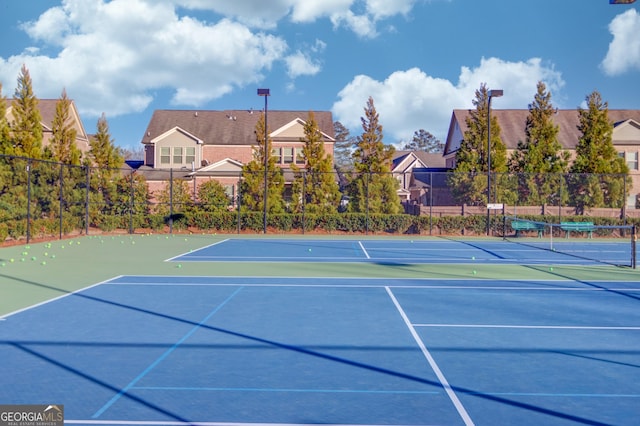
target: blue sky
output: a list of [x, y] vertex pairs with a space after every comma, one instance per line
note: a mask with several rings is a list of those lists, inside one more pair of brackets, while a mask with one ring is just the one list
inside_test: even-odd
[[453, 108], [471, 108], [475, 90], [483, 83], [504, 90], [504, 96], [493, 103], [494, 108], [526, 108], [534, 96], [538, 80], [546, 82], [556, 108], [580, 107], [588, 94], [597, 89], [612, 109], [640, 109], [640, 5], [610, 5], [608, 0], [158, 0], [61, 0], [0, 1], [0, 80], [4, 97], [12, 97], [21, 64], [28, 66], [38, 98], [58, 98], [64, 87], [79, 109], [87, 132], [94, 133], [99, 115], [105, 113], [117, 146], [137, 148], [154, 109], [261, 109], [265, 102], [255, 94], [258, 87], [270, 88], [269, 109], [330, 111], [357, 136], [367, 97], [373, 97], [388, 144], [409, 140], [417, 129], [425, 129], [444, 141]]

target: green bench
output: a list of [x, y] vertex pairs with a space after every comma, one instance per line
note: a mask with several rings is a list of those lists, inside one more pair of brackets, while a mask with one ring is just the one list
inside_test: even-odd
[[588, 234], [588, 238], [592, 238], [594, 227], [594, 222], [561, 222], [561, 228], [565, 233], [566, 238], [569, 238], [571, 232], [583, 232]]
[[544, 224], [537, 223], [526, 221], [521, 221], [515, 220], [510, 223], [512, 228], [515, 232], [515, 236], [519, 238], [521, 231], [536, 231], [539, 238], [542, 238], [544, 229]]

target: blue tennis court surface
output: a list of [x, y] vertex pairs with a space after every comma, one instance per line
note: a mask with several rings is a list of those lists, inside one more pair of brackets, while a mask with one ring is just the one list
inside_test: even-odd
[[460, 425], [636, 425], [640, 411], [640, 284], [633, 282], [589, 282], [570, 280], [456, 280], [335, 278], [122, 276], [42, 305], [6, 316], [0, 320], [0, 401], [5, 404], [50, 403], [64, 404], [67, 424], [108, 425], [237, 425], [241, 424]]
[[471, 263], [532, 265], [541, 264], [574, 265], [591, 265], [598, 264], [631, 265], [631, 245], [629, 241], [613, 242], [574, 240], [567, 241], [531, 240], [524, 242], [516, 242], [496, 240], [482, 240], [470, 242], [446, 240], [326, 240], [266, 239], [228, 239], [171, 259], [183, 262], [227, 262], [240, 261], [263, 262], [368, 262], [388, 264]]

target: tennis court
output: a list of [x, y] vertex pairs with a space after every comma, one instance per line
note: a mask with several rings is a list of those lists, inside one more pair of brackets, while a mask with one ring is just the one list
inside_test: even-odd
[[175, 257], [170, 261], [241, 262], [355, 262], [401, 264], [445, 263], [449, 264], [470, 263], [533, 265], [545, 264], [590, 265], [599, 264], [630, 265], [632, 254], [630, 241], [597, 241], [571, 240], [567, 241], [537, 240], [525, 240], [509, 243], [498, 239], [494, 240], [461, 241], [447, 240], [370, 240], [258, 239], [238, 239], [228, 238], [198, 250]]
[[[7, 404], [64, 403], [66, 424], [102, 425], [233, 424], [466, 425], [633, 425], [640, 414], [640, 286], [636, 270], [599, 264], [565, 263], [557, 252], [537, 249], [549, 257], [529, 265], [502, 262], [502, 258], [529, 258], [520, 246], [540, 243], [533, 239], [519, 243], [490, 240], [453, 241], [438, 239], [313, 239], [137, 236], [111, 239], [85, 238], [64, 246], [39, 245], [28, 249], [36, 261], [6, 260], [21, 253], [18, 248], [2, 249], [2, 295], [33, 291], [25, 301], [0, 306], [1, 402]], [[582, 250], [613, 248], [600, 242], [562, 241]], [[83, 266], [94, 257], [104, 256], [90, 268]], [[48, 255], [47, 265], [40, 265], [44, 249]], [[459, 258], [460, 262], [435, 262], [439, 259]]]

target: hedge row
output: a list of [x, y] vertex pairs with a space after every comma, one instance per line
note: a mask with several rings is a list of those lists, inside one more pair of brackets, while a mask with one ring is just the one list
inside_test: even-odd
[[[306, 232], [342, 233], [367, 233], [453, 235], [482, 235], [486, 234], [487, 218], [482, 215], [433, 217], [402, 214], [395, 215], [350, 213], [334, 214], [273, 214], [267, 216], [267, 225], [269, 232], [297, 233]], [[105, 232], [147, 229], [155, 231], [165, 231], [168, 225], [174, 230], [196, 230], [225, 233], [246, 232], [261, 233], [264, 227], [263, 216], [260, 212], [243, 213], [239, 216], [236, 212], [221, 212], [213, 213], [202, 212], [179, 214], [169, 217], [158, 215], [109, 216], [101, 215], [100, 220], [91, 224]], [[44, 219], [31, 220], [30, 236], [35, 238], [46, 237], [57, 237], [60, 233], [60, 219]], [[28, 222], [24, 219], [0, 222], [0, 242], [9, 239], [18, 240], [26, 237]], [[590, 221], [597, 225], [619, 226], [624, 224], [640, 226], [640, 219], [627, 219], [575, 216], [562, 217], [562, 221]], [[511, 234], [512, 230], [504, 224], [503, 216], [495, 215], [490, 218], [493, 235]], [[62, 234], [66, 235], [75, 232], [83, 233], [83, 225], [80, 219], [65, 219], [62, 223]], [[549, 217], [537, 216], [525, 216], [521, 218], [545, 222]], [[598, 235], [606, 236], [609, 232], [602, 232]]]

